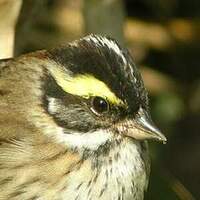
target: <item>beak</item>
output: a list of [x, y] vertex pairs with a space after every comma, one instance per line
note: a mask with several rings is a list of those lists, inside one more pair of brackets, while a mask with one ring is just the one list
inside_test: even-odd
[[161, 132], [154, 124], [151, 119], [149, 115], [146, 111], [141, 108], [140, 109], [135, 119], [130, 122], [129, 120], [128, 124], [127, 122], [128, 126], [126, 126], [126, 131], [124, 131], [124, 135], [126, 135], [135, 139], [140, 140], [153, 139], [161, 142], [164, 144], [165, 144], [167, 140], [166, 138]]

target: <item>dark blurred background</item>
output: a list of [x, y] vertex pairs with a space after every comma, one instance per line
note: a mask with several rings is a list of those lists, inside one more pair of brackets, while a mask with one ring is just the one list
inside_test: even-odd
[[150, 96], [151, 110], [153, 118], [156, 123], [167, 137], [168, 141], [166, 145], [150, 143], [151, 148], [152, 166], [149, 188], [145, 198], [148, 200], [189, 200], [200, 199], [200, 84], [200, 68], [199, 63], [200, 59], [200, 0], [194, 0], [114, 0], [27, 0], [23, 2], [16, 30], [15, 56], [35, 50], [52, 48], [60, 44], [66, 43], [89, 33], [97, 33], [110, 36], [115, 38], [122, 44], [128, 47], [133, 55], [134, 59], [141, 71]]

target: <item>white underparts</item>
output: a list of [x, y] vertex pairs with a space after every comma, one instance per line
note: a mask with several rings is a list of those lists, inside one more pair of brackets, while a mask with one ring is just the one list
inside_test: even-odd
[[[138, 142], [133, 143], [127, 139], [120, 144], [113, 147], [107, 156], [102, 156], [100, 161], [103, 165], [99, 170], [95, 169], [91, 170], [91, 167], [81, 167], [78, 172], [76, 171], [71, 173], [68, 178], [68, 185], [67, 189], [61, 193], [61, 199], [73, 199], [73, 200], [77, 199], [86, 200], [90, 199], [95, 200], [114, 200], [118, 199], [131, 200], [143, 200], [143, 196], [146, 183], [146, 173], [144, 169], [144, 164], [141, 158], [140, 153], [140, 146]], [[88, 184], [91, 182], [93, 184]], [[96, 179], [94, 183], [94, 179]]]

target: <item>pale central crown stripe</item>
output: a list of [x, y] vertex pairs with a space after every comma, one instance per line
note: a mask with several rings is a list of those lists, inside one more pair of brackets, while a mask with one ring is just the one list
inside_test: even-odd
[[88, 98], [92, 96], [99, 96], [105, 98], [110, 102], [113, 104], [122, 105], [124, 104], [122, 100], [117, 97], [109, 88], [105, 83], [97, 79], [93, 76], [88, 74], [84, 75], [78, 75], [74, 77], [72, 77], [62, 69], [61, 69], [57, 67], [51, 67], [53, 68], [49, 69], [52, 75], [56, 81], [59, 86], [66, 92], [71, 94], [80, 96], [84, 98]]

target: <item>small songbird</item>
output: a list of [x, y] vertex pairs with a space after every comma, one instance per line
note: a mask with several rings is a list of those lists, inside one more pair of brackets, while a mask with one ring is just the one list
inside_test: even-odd
[[105, 37], [94, 35], [90, 35], [68, 44], [48, 51], [44, 50], [31, 53], [12, 59], [5, 60], [0, 62], [0, 200], [142, 200], [148, 183], [149, 169], [149, 159], [146, 139], [154, 139], [165, 143], [166, 138], [153, 124], [149, 116], [148, 97], [140, 74], [127, 50], [120, 47], [115, 40]]

